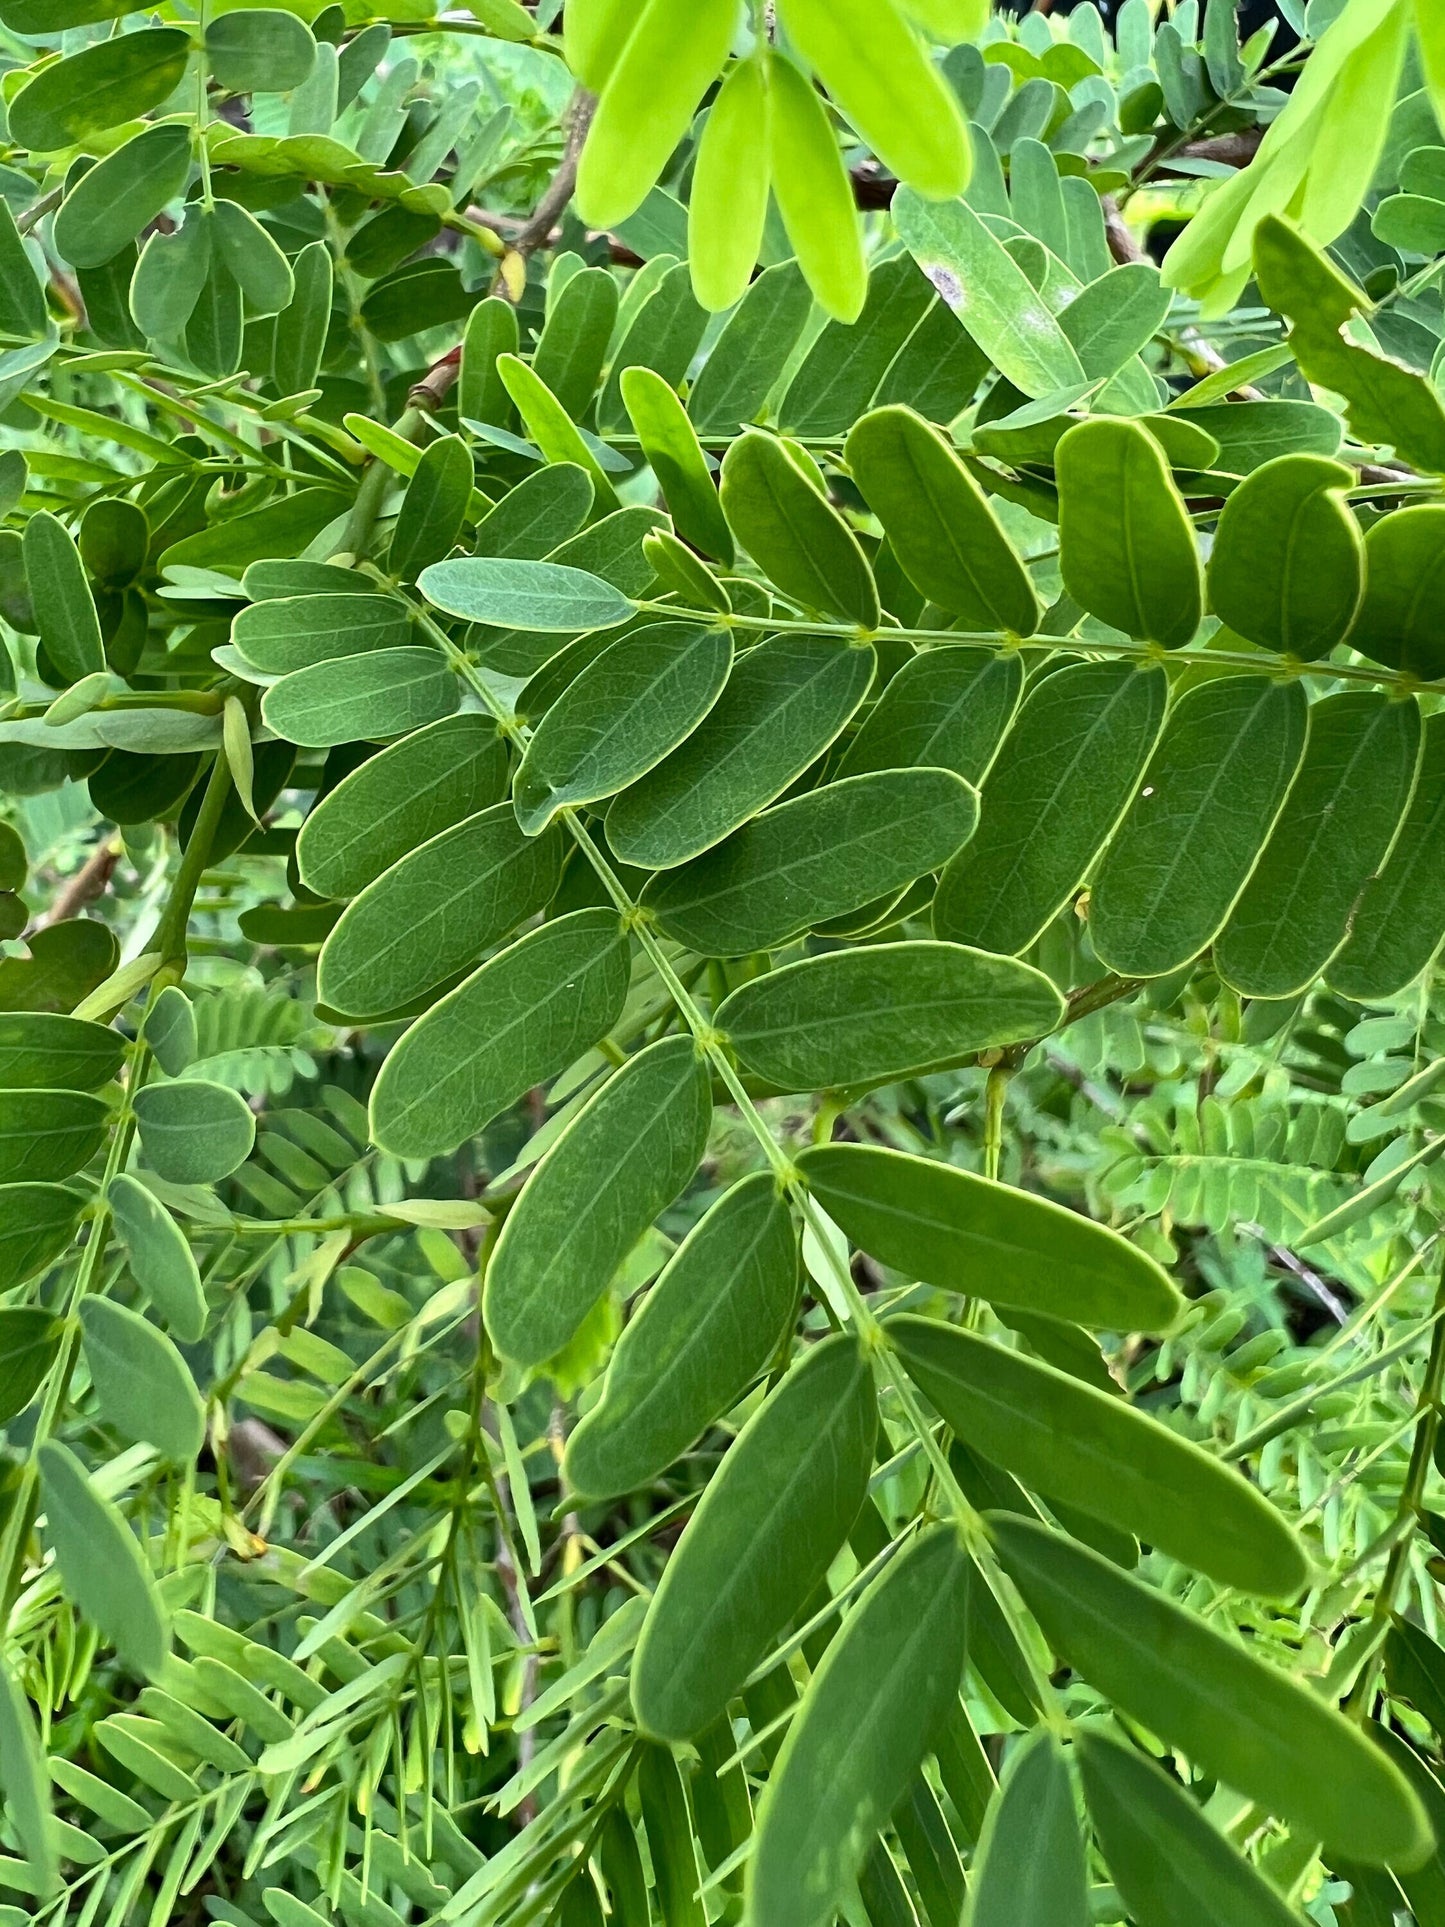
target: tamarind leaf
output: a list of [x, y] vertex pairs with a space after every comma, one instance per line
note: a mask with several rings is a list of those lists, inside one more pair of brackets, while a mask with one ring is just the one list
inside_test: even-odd
[[698, 146], [688, 210], [688, 253], [694, 291], [703, 307], [716, 313], [728, 309], [745, 295], [761, 247], [770, 187], [769, 144], [766, 134], [769, 107], [767, 81], [762, 57], [755, 56], [732, 65], [712, 105]]
[[809, 287], [822, 307], [840, 322], [855, 322], [863, 309], [868, 287], [868, 270], [863, 252], [861, 223], [835, 134], [820, 96], [790, 59], [770, 49], [766, 67], [769, 110], [767, 128], [770, 181], [787, 234]]

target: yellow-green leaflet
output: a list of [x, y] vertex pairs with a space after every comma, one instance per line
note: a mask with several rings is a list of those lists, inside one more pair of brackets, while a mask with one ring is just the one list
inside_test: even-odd
[[651, 368], [632, 366], [621, 376], [621, 393], [646, 458], [656, 477], [679, 536], [726, 567], [734, 560], [732, 537], [719, 502], [717, 491], [695, 431], [674, 388]]
[[1102, 1329], [1167, 1331], [1181, 1307], [1176, 1291], [1159, 1265], [1116, 1233], [1050, 1201], [933, 1160], [869, 1146], [834, 1144], [807, 1148], [796, 1163], [821, 1205], [853, 1242], [891, 1269], [946, 1289]]
[[788, 36], [867, 143], [893, 173], [930, 199], [948, 200], [961, 194], [969, 181], [970, 159], [968, 136], [956, 96], [891, 0], [779, 0], [779, 18]]
[[829, 1927], [859, 1870], [863, 1857], [916, 1771], [932, 1735], [956, 1699], [963, 1665], [968, 1599], [968, 1563], [951, 1525], [927, 1529], [895, 1556], [852, 1608], [818, 1665], [783, 1743], [759, 1806], [755, 1846], [747, 1868], [746, 1917], [751, 1927]]
[[166, 1658], [169, 1635], [143, 1550], [116, 1507], [98, 1492], [74, 1453], [53, 1439], [41, 1445], [38, 1454], [42, 1499], [48, 1535], [69, 1594], [133, 1670], [150, 1675], [159, 1672]]
[[1430, 1832], [1422, 1806], [1396, 1767], [1332, 1706], [1296, 1680], [1208, 1627], [1200, 1618], [1091, 1551], [1030, 1520], [995, 1512], [988, 1521], [1000, 1558], [1055, 1650], [1121, 1709], [1242, 1794], [1340, 1853], [1369, 1865], [1416, 1863], [1429, 1850]]
[[1229, 1586], [1278, 1597], [1297, 1595], [1308, 1575], [1305, 1553], [1282, 1517], [1242, 1475], [1122, 1401], [1048, 1364], [936, 1320], [906, 1314], [888, 1321], [886, 1329], [912, 1377], [959, 1438], [1036, 1490], [1123, 1529]]
[[964, 41], [978, 38], [988, 24], [989, 0], [901, 0], [902, 11], [934, 38], [946, 46], [952, 47]]
[[578, 169], [576, 194], [580, 216], [591, 227], [612, 228], [639, 207], [686, 130], [701, 95], [723, 65], [741, 16], [738, 0], [646, 0], [637, 21], [609, 69]]
[[688, 246], [694, 292], [704, 308], [717, 312], [729, 308], [745, 294], [761, 246], [769, 193], [768, 88], [762, 55], [756, 55], [731, 67], [710, 110], [697, 151], [689, 207]]
[[603, 89], [637, 16], [636, 0], [572, 0], [563, 17], [563, 48], [569, 66], [580, 82], [596, 94]]
[[988, 1808], [973, 1867], [962, 1927], [1085, 1927], [1090, 1918], [1085, 1843], [1080, 1830], [1068, 1759], [1055, 1732], [1040, 1726], [1013, 1753]]
[[86, 1360], [103, 1416], [125, 1439], [152, 1443], [163, 1456], [181, 1464], [195, 1458], [205, 1440], [205, 1410], [189, 1369], [171, 1340], [139, 1314], [111, 1300], [92, 1295], [83, 1300], [80, 1310]]
[[870, 1366], [851, 1337], [842, 1334], [823, 1340], [798, 1363], [739, 1433], [710, 1482], [670, 1560], [652, 1601], [633, 1661], [632, 1704], [644, 1731], [666, 1739], [687, 1739], [712, 1724], [819, 1582], [846, 1537], [865, 1495], [877, 1428], [877, 1408]]
[[791, 60], [773, 50], [767, 61], [769, 108], [767, 126], [770, 178], [788, 237], [813, 295], [829, 314], [845, 323], [857, 320], [867, 296], [868, 272], [863, 252], [861, 223], [835, 134], [820, 96]]

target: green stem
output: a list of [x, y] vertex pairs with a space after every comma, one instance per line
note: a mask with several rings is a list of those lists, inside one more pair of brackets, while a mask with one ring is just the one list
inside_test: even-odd
[[182, 856], [182, 861], [150, 947], [160, 956], [157, 989], [166, 981], [178, 981], [184, 970], [187, 953], [187, 927], [197, 889], [208, 862], [215, 833], [231, 789], [230, 769], [224, 754], [216, 754], [201, 807]]

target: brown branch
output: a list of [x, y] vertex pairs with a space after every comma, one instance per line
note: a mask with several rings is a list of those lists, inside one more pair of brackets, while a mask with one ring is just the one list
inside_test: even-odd
[[512, 241], [513, 250], [526, 257], [546, 243], [573, 194], [581, 153], [597, 107], [597, 97], [579, 86], [565, 112], [566, 139], [563, 154], [556, 172], [533, 212]]
[[30, 930], [37, 931], [73, 917], [104, 893], [122, 854], [120, 837], [111, 835], [97, 844], [84, 865], [59, 890], [48, 909], [34, 919]]

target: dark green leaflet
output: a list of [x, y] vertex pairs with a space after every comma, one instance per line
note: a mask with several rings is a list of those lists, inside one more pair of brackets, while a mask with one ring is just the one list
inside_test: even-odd
[[533, 358], [534, 368], [570, 416], [579, 421], [590, 405], [601, 374], [618, 309], [618, 285], [613, 275], [603, 268], [589, 268], [574, 274], [552, 303]]
[[859, 1145], [827, 1145], [803, 1150], [796, 1161], [821, 1205], [853, 1242], [891, 1268], [939, 1287], [1091, 1326], [1122, 1331], [1163, 1331], [1171, 1327], [1181, 1304], [1166, 1274], [1150, 1259], [1113, 1231], [1048, 1201], [933, 1160]]
[[694, 429], [674, 389], [653, 370], [640, 368], [626, 370], [621, 391], [645, 458], [653, 470], [679, 536], [727, 567], [734, 559], [733, 544], [714, 483]]
[[1024, 680], [1022, 657], [957, 645], [928, 649], [907, 662], [889, 682], [839, 762], [837, 775], [849, 776], [879, 769], [927, 766], [948, 768], [973, 783], [981, 783], [1016, 709]]
[[621, 860], [650, 868], [671, 868], [701, 853], [775, 799], [827, 749], [866, 695], [875, 671], [874, 650], [825, 636], [776, 636], [738, 657], [721, 696], [691, 736], [651, 771], [613, 800], [606, 819], [609, 844]]
[[1295, 1680], [1220, 1635], [1164, 1595], [1040, 1524], [995, 1513], [988, 1518], [1000, 1558], [1055, 1650], [1125, 1712], [1248, 1797], [1329, 1846], [1367, 1864], [1406, 1863], [1423, 1855], [1430, 1840], [1422, 1808], [1398, 1770], [1335, 1709]]
[[867, 1852], [919, 1765], [929, 1737], [957, 1696], [963, 1664], [968, 1595], [967, 1564], [952, 1527], [939, 1525], [918, 1536], [885, 1567], [849, 1613], [816, 1670], [787, 1734], [759, 1805], [756, 1842], [747, 1870], [748, 1919], [758, 1927], [829, 1927]]
[[645, 774], [687, 737], [719, 698], [732, 664], [732, 640], [727, 629], [705, 629], [688, 622], [649, 623], [617, 639], [585, 669], [544, 715], [524, 754], [512, 788], [517, 819], [528, 834], [537, 834], [564, 808], [610, 796]]
[[1033, 634], [1040, 617], [1039, 603], [1027, 572], [1001, 528], [981, 488], [940, 433], [907, 408], [895, 407], [870, 412], [850, 430], [845, 449], [847, 461], [869, 504], [882, 523], [901, 568], [920, 592], [959, 619], [962, 628]]
[[185, 186], [191, 159], [191, 129], [185, 124], [170, 123], [148, 126], [94, 165], [72, 187], [56, 213], [53, 229], [55, 247], [61, 257], [80, 269], [102, 266], [138, 235]]
[[1085, 1927], [1091, 1917], [1088, 1902], [1086, 1857], [1067, 1758], [1056, 1734], [1039, 1727], [1013, 1753], [984, 1822], [962, 1927]]
[[442, 656], [430, 649], [402, 648], [375, 651], [365, 656], [320, 663], [287, 676], [267, 690], [262, 703], [262, 717], [278, 736], [305, 747], [326, 747], [354, 741], [400, 736], [456, 712], [460, 699], [457, 681]]
[[565, 845], [560, 828], [533, 839], [522, 834], [510, 803], [500, 803], [445, 830], [402, 857], [357, 896], [326, 939], [318, 962], [317, 995], [330, 1008], [360, 1017], [400, 1010], [433, 986], [476, 964], [485, 952], [546, 905], [559, 880]]
[[180, 1340], [192, 1344], [201, 1338], [206, 1322], [207, 1310], [196, 1260], [183, 1232], [158, 1199], [135, 1178], [122, 1172], [111, 1181], [107, 1196], [133, 1277]]
[[918, 1920], [910, 1897], [885, 1840], [879, 1837], [866, 1857], [858, 1877], [860, 1896], [870, 1927], [918, 1927]]
[[660, 509], [634, 503], [602, 517], [552, 551], [549, 562], [586, 572], [629, 596], [640, 596], [653, 584], [653, 572], [642, 546], [647, 533], [666, 526], [667, 519]]
[[389, 572], [401, 580], [413, 580], [423, 568], [445, 557], [458, 539], [471, 501], [474, 478], [472, 456], [465, 442], [457, 435], [442, 437], [426, 448], [409, 482], [393, 532], [388, 557]]
[[534, 1085], [554, 1076], [606, 1034], [621, 1010], [628, 983], [629, 943], [614, 911], [582, 910], [528, 933], [482, 966], [407, 1030], [383, 1065], [371, 1094], [371, 1131], [376, 1142], [402, 1157], [427, 1157], [451, 1151]]
[[1445, 929], [1445, 717], [1438, 715], [1425, 718], [1421, 759], [1415, 791], [1394, 848], [1377, 874], [1367, 882], [1354, 911], [1348, 941], [1326, 968], [1328, 983], [1343, 995], [1365, 1000], [1393, 994], [1411, 981], [1435, 953]]
[[1213, 951], [1224, 979], [1247, 996], [1279, 997], [1300, 991], [1321, 972], [1345, 939], [1358, 897], [1391, 849], [1414, 787], [1421, 737], [1420, 713], [1415, 701], [1394, 702], [1382, 694], [1346, 691], [1312, 704], [1303, 764], [1258, 863]]
[[113, 1301], [90, 1295], [80, 1307], [86, 1359], [103, 1418], [129, 1442], [150, 1442], [167, 1458], [181, 1463], [195, 1458], [205, 1439], [205, 1412], [193, 1378], [173, 1343], [139, 1314]]
[[103, 644], [92, 593], [74, 540], [55, 516], [42, 509], [28, 518], [23, 537], [24, 564], [42, 645], [55, 668], [70, 683], [104, 668]]
[[893, 361], [873, 397], [875, 405], [901, 404], [912, 408], [928, 420], [941, 425], [951, 423], [972, 398], [989, 365], [983, 352], [965, 331], [954, 313], [943, 301], [935, 299]]
[[57, 1184], [30, 1184], [0, 1185], [0, 1289], [6, 1289], [35, 1274], [63, 1251], [70, 1241], [84, 1201], [79, 1194]]
[[276, 320], [273, 359], [274, 379], [282, 394], [295, 394], [314, 386], [324, 349], [331, 312], [333, 277], [331, 256], [324, 241], [314, 241], [301, 249], [292, 262], [294, 291], [290, 302]]
[[10, 104], [10, 137], [14, 143], [43, 153], [82, 142], [88, 133], [103, 130], [141, 116], [167, 98], [182, 77], [191, 43], [189, 34], [174, 28], [161, 27], [137, 30], [96, 44], [42, 69]]
[[692, 1178], [706, 1148], [712, 1112], [708, 1070], [691, 1037], [663, 1039], [634, 1056], [593, 1096], [536, 1166], [507, 1217], [487, 1268], [484, 1306], [487, 1329], [500, 1355], [526, 1366], [539, 1365], [564, 1347], [658, 1214], [678, 1196]]
[[263, 559], [248, 566], [241, 579], [241, 592], [248, 601], [254, 603], [283, 598], [347, 594], [368, 596], [375, 593], [377, 586], [373, 579], [359, 571], [328, 563], [319, 563], [303, 560]]
[[1159, 444], [1135, 422], [1098, 418], [1071, 429], [1057, 445], [1056, 465], [1060, 510], [1060, 562], [1066, 589], [1088, 612], [1132, 637], [1176, 648], [1190, 641], [1199, 625], [1203, 604], [1203, 579], [1192, 526]]
[[593, 485], [586, 471], [575, 464], [559, 463], [547, 466], [526, 477], [505, 495], [476, 527], [473, 552], [478, 555], [533, 560], [543, 559], [582, 528], [593, 504]]
[[632, 1701], [643, 1730], [667, 1738], [686, 1739], [712, 1724], [826, 1572], [862, 1503], [873, 1456], [878, 1414], [870, 1369], [851, 1337], [840, 1335], [822, 1341], [797, 1364], [737, 1436], [709, 1484], [667, 1566], [652, 1601], [632, 1664]]
[[1075, 1740], [1088, 1809], [1111, 1875], [1133, 1919], [1142, 1927], [1196, 1927], [1202, 1917], [1221, 1927], [1298, 1927], [1299, 1916], [1205, 1817], [1194, 1798], [1153, 1761], [1103, 1731], [1080, 1729]]
[[405, 645], [412, 625], [405, 603], [390, 596], [346, 594], [308, 595], [268, 600], [250, 605], [236, 616], [231, 633], [235, 646], [254, 667], [268, 674], [282, 675], [374, 649], [396, 649]]
[[143, 1550], [115, 1506], [98, 1493], [77, 1458], [67, 1447], [53, 1440], [41, 1444], [38, 1454], [42, 1496], [48, 1534], [68, 1593], [132, 1669], [151, 1676], [159, 1672], [167, 1655], [168, 1633]]
[[669, 1927], [704, 1927], [706, 1917], [698, 1892], [700, 1883], [691, 1822], [682, 1778], [671, 1750], [650, 1745], [643, 1750], [638, 1773], [639, 1798], [653, 1866], [655, 1888], [662, 1917]]
[[238, 1091], [200, 1079], [148, 1084], [135, 1093], [133, 1101], [143, 1154], [160, 1177], [175, 1183], [214, 1183], [237, 1169], [249, 1154], [255, 1139], [255, 1116]]
[[1337, 453], [1342, 438], [1340, 420], [1332, 411], [1308, 402], [1268, 400], [1169, 409], [1170, 418], [1189, 423], [1210, 435], [1221, 447], [1213, 465], [1225, 474], [1246, 476], [1265, 462], [1285, 454], [1307, 453], [1329, 458]]
[[1366, 1724], [1365, 1731], [1402, 1773], [1424, 1807], [1436, 1840], [1434, 1851], [1417, 1864], [1395, 1865], [1392, 1869], [1419, 1927], [1438, 1920], [1445, 1905], [1445, 1854], [1440, 1843], [1445, 1835], [1445, 1787], [1420, 1752], [1392, 1729], [1372, 1720]]
[[1304, 753], [1308, 708], [1302, 686], [1242, 677], [1215, 680], [1186, 694], [1171, 711], [1137, 794], [1105, 852], [1090, 894], [1089, 934], [1096, 953], [1108, 966], [1123, 975], [1165, 975], [1198, 954], [1222, 926], [1264, 847]]
[[515, 353], [519, 344], [519, 328], [516, 311], [510, 302], [493, 296], [473, 307], [465, 328], [458, 391], [458, 416], [464, 425], [476, 420], [505, 429], [515, 422], [514, 408], [497, 367], [498, 356]]
[[315, 66], [318, 48], [307, 25], [296, 17], [266, 9], [238, 9], [208, 23], [205, 36], [205, 51], [214, 79], [231, 92], [289, 91], [303, 84]]
[[802, 960], [742, 985], [716, 1010], [715, 1019], [747, 1067], [782, 1089], [801, 1091], [840, 1086], [857, 1087], [919, 1073], [982, 1050], [1049, 1034], [1062, 1021], [1064, 1003], [1051, 981], [1028, 965], [960, 946], [925, 940], [838, 951]]
[[770, 268], [756, 278], [719, 335], [689, 394], [688, 413], [700, 437], [733, 436], [741, 424], [754, 420], [781, 373], [806, 324], [812, 305], [812, 294], [795, 261]]
[[814, 341], [778, 406], [778, 422], [783, 431], [801, 436], [843, 435], [864, 411], [883, 377], [934, 299], [932, 286], [909, 258], [901, 257], [880, 263], [871, 273], [866, 303], [856, 322], [829, 321]]
[[895, 1809], [892, 1822], [904, 1851], [920, 1899], [923, 1917], [930, 1927], [955, 1927], [966, 1897], [965, 1876], [961, 1858], [939, 1799], [923, 1771], [917, 1771]]
[[626, 428], [627, 417], [620, 386], [623, 372], [636, 365], [657, 371], [671, 387], [680, 385], [701, 342], [708, 318], [694, 297], [688, 265], [682, 262], [667, 272], [650, 295], [642, 302], [612, 357], [609, 376], [597, 403], [598, 426], [603, 435]]
[[0, 1184], [34, 1180], [45, 1181], [63, 1179], [82, 1169], [99, 1148], [104, 1138], [109, 1108], [102, 1098], [65, 1089], [30, 1088], [15, 1090], [0, 1089]]
[[64, 1323], [47, 1311], [35, 1306], [0, 1307], [0, 1423], [6, 1423], [24, 1410], [45, 1379], [65, 1334]]
[[1125, 1403], [1048, 1365], [936, 1320], [904, 1315], [889, 1321], [886, 1329], [914, 1379], [957, 1436], [1033, 1489], [1119, 1527], [1229, 1586], [1278, 1597], [1295, 1597], [1308, 1575], [1301, 1545], [1275, 1509], [1239, 1474]]
[[721, 505], [734, 536], [780, 590], [803, 606], [872, 629], [880, 619], [877, 592], [866, 558], [851, 529], [804, 472], [786, 446], [770, 436], [750, 431], [731, 444], [722, 464]]
[[1006, 954], [1027, 950], [1078, 886], [1134, 794], [1163, 723], [1168, 684], [1162, 670], [1105, 662], [1072, 664], [1045, 676], [1026, 697], [984, 783], [979, 834], [945, 869], [933, 907], [937, 935]]
[[507, 756], [504, 743], [491, 719], [469, 711], [428, 726], [369, 759], [317, 802], [300, 829], [296, 857], [306, 887], [325, 898], [355, 895], [403, 855], [454, 824], [501, 799], [506, 784]]
[[46, 1087], [90, 1091], [110, 1081], [118, 1072], [124, 1057], [125, 1037], [102, 1025], [63, 1015], [8, 1011], [0, 1012], [0, 1087], [13, 1089]]
[[1445, 505], [1423, 504], [1399, 510], [1377, 521], [1365, 536], [1366, 586], [1349, 638], [1350, 646], [1386, 665], [1407, 670], [1429, 680], [1445, 673]]
[[1356, 482], [1354, 469], [1312, 454], [1283, 456], [1257, 469], [1229, 496], [1217, 527], [1208, 567], [1209, 596], [1214, 610], [1233, 631], [1264, 648], [1310, 660], [1326, 655], [1350, 628], [1364, 584], [1364, 544], [1345, 492]]
[[740, 1181], [712, 1206], [671, 1259], [624, 1330], [611, 1359], [601, 1401], [585, 1414], [569, 1439], [566, 1466], [569, 1483], [583, 1494], [600, 1497], [641, 1488], [676, 1459], [736, 1400], [774, 1352], [787, 1327], [797, 1296], [797, 1247], [789, 1210], [769, 1173], [757, 1173]]
[[1112, 377], [1132, 362], [1137, 370], [1136, 354], [1153, 338], [1167, 314], [1171, 298], [1152, 262], [1131, 262], [1114, 267], [1087, 284], [1059, 314], [1060, 325], [1075, 349], [1087, 378]]
[[941, 866], [971, 835], [977, 814], [976, 792], [949, 771], [926, 769], [882, 772], [850, 778], [785, 803], [755, 819], [701, 857], [652, 881], [643, 896], [668, 934], [698, 950], [717, 955], [739, 955], [776, 946], [826, 918], [840, 916]]

